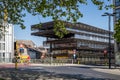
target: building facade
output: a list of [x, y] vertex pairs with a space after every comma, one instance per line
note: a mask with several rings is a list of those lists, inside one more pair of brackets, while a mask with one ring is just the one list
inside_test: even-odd
[[[31, 59], [42, 59], [42, 57], [45, 57], [46, 54], [47, 52], [47, 50], [44, 47], [37, 47], [34, 42], [32, 40], [17, 40], [15, 41], [15, 51], [17, 51], [17, 54], [19, 54], [23, 56], [21, 58], [24, 57], [24, 56], [29, 55]], [[25, 49], [23, 50], [23, 53], [20, 52], [20, 51], [22, 48]], [[20, 45], [23, 45], [23, 46]], [[24, 47], [23, 46], [24, 46]], [[23, 54], [24, 53], [24, 54]]]
[[[120, 0], [113, 0], [114, 6], [115, 4], [114, 12], [116, 13], [114, 17], [114, 25], [119, 19], [120, 21]], [[120, 65], [120, 43], [116, 41], [115, 42], [115, 47], [114, 45], [115, 49], [114, 47], [115, 51], [114, 49], [115, 53], [115, 62], [116, 60], [115, 64]]]
[[31, 40], [16, 40], [15, 42], [18, 44], [24, 44], [30, 47], [36, 47], [35, 43]]
[[[43, 42], [44, 47], [45, 46], [49, 46], [50, 47], [50, 51], [52, 54], [54, 59], [55, 58], [64, 58], [71, 59], [76, 56], [78, 57], [76, 58], [97, 58], [101, 59], [104, 58], [104, 54], [105, 50], [107, 54], [108, 51], [108, 47], [109, 37], [109, 31], [102, 29], [89, 25], [82, 23], [75, 23], [75, 24], [67, 22], [64, 22], [66, 28], [68, 32], [69, 33], [62, 38], [57, 37], [54, 32], [53, 30], [54, 22], [54, 21], [51, 22], [43, 23], [41, 27], [37, 27], [40, 25], [32, 25], [32, 27], [31, 27], [33, 31], [32, 35], [46, 37], [46, 41]], [[112, 36], [113, 32], [111, 32], [111, 42], [112, 50], [111, 48], [112, 54], [112, 58], [114, 58], [114, 57], [113, 54], [114, 56], [113, 49], [114, 41]]]
[[[113, 2], [115, 6], [114, 11], [116, 14], [114, 17], [114, 25], [119, 19], [120, 21], [120, 0], [113, 0]], [[120, 51], [120, 44], [116, 42], [115, 43], [115, 52], [116, 52]]]
[[14, 29], [12, 24], [1, 22], [0, 27], [1, 25], [0, 29], [1, 28], [0, 43], [0, 62], [11, 62], [12, 59], [14, 54], [14, 30], [12, 29]]

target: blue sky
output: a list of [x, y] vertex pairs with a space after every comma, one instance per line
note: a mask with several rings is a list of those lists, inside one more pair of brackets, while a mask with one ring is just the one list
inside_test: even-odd
[[[91, 3], [90, 0], [88, 0], [88, 5], [82, 5], [80, 6], [80, 10], [83, 14], [83, 17], [78, 20], [78, 22], [80, 22], [94, 26], [100, 28], [107, 30], [108, 30], [108, 18], [107, 16], [105, 17], [100, 16], [105, 12], [109, 12], [112, 13], [112, 10], [108, 10], [102, 9], [104, 10], [98, 10], [96, 6]], [[31, 25], [37, 24], [41, 22], [46, 22], [51, 21], [53, 20], [49, 17], [45, 18], [42, 18], [40, 15], [36, 16], [32, 16], [31, 14], [27, 13], [27, 16], [24, 18], [23, 18], [25, 22], [24, 23], [26, 27], [27, 28], [23, 30], [18, 26], [14, 26], [14, 31], [15, 39], [17, 40], [21, 39], [19, 40], [32, 40], [37, 46], [41, 46], [43, 45], [42, 42], [45, 41], [45, 38], [36, 36], [31, 36]], [[111, 30], [113, 30], [113, 24], [111, 19]]]

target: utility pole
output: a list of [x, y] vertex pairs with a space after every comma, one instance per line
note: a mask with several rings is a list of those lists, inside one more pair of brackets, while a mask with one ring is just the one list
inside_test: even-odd
[[109, 13], [107, 12], [102, 15], [103, 16], [108, 16], [108, 30], [109, 30], [108, 34], [109, 36], [108, 47], [109, 59], [108, 57], [109, 61], [109, 69], [111, 69], [111, 16], [114, 16], [116, 14], [114, 13]]

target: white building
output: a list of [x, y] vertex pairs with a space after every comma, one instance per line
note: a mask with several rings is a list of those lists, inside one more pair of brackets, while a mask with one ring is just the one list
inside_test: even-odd
[[2, 22], [1, 21], [0, 26], [3, 26], [1, 27], [0, 27], [1, 31], [0, 32], [0, 63], [5, 62], [11, 62], [12, 59], [14, 54], [14, 34], [13, 25], [11, 24], [6, 23]]

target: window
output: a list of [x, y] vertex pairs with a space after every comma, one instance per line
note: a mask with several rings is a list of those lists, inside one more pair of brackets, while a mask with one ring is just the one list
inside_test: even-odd
[[0, 37], [0, 41], [5, 41], [5, 37], [4, 34], [1, 34]]
[[3, 53], [3, 57], [5, 57], [5, 53]]
[[116, 12], [115, 19], [116, 21], [120, 19], [120, 8], [118, 9], [116, 9], [115, 12]]
[[115, 0], [115, 5], [116, 7], [120, 6], [120, 0]]
[[22, 47], [21, 49], [20, 47], [19, 52], [23, 54], [24, 53], [24, 49]]
[[0, 43], [0, 50], [5, 50], [5, 43]]

